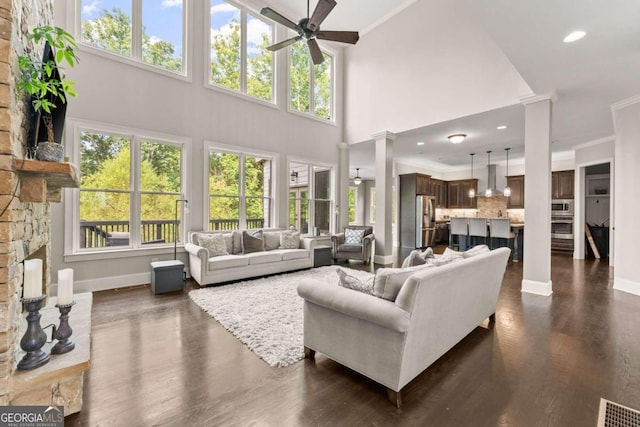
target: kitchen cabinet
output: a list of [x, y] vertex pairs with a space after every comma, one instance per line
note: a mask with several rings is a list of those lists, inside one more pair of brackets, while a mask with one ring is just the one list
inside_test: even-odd
[[552, 173], [552, 199], [574, 199], [574, 170], [568, 170], [566, 171], [560, 171]]
[[431, 178], [429, 187], [430, 189], [428, 194], [432, 196], [436, 197], [436, 207], [441, 208], [446, 208], [448, 204], [447, 193], [447, 182], [442, 180]]
[[508, 199], [507, 208], [510, 209], [524, 209], [524, 175], [520, 175], [516, 176], [507, 176], [507, 185], [511, 191], [511, 195]]
[[454, 209], [477, 209], [477, 197], [471, 198], [468, 196], [469, 190], [473, 188], [477, 195], [477, 187], [478, 179], [467, 179], [465, 180], [448, 181], [448, 207]]
[[416, 195], [430, 195], [430, 175], [414, 174], [409, 175], [415, 175], [416, 183]]

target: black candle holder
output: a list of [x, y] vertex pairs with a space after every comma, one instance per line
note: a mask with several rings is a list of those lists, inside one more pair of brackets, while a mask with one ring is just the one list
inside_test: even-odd
[[73, 350], [76, 344], [69, 340], [69, 338], [72, 334], [72, 329], [69, 325], [68, 318], [69, 320], [69, 313], [72, 307], [76, 303], [73, 300], [70, 304], [60, 305], [56, 304], [61, 313], [60, 318], [60, 325], [56, 329], [54, 325], [53, 337], [59, 341], [52, 347], [51, 352], [53, 354], [63, 354]]
[[42, 303], [47, 295], [43, 295], [35, 298], [23, 298], [22, 301], [25, 308], [28, 312], [27, 319], [27, 329], [20, 342], [20, 347], [28, 353], [20, 360], [17, 366], [17, 370], [29, 370], [37, 368], [48, 363], [50, 356], [41, 349], [47, 340], [47, 336], [40, 324], [40, 320], [41, 316], [39, 312]]

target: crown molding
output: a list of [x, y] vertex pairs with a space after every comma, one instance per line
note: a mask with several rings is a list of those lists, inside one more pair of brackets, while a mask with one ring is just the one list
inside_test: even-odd
[[552, 91], [545, 94], [527, 96], [520, 98], [520, 103], [524, 105], [528, 105], [534, 103], [546, 100], [550, 100], [553, 103], [557, 102], [558, 97], [555, 91]]
[[640, 103], [640, 94], [634, 96], [617, 102], [611, 105], [611, 107], [612, 111], [616, 111], [627, 107], [637, 103]]
[[615, 135], [611, 135], [609, 136], [590, 141], [580, 144], [572, 146], [572, 150], [577, 150], [586, 148], [602, 144], [611, 142], [615, 142]]
[[374, 141], [383, 140], [383, 139], [392, 141], [396, 139], [397, 135], [391, 132], [387, 131], [383, 131], [373, 134], [372, 136], [374, 140]]

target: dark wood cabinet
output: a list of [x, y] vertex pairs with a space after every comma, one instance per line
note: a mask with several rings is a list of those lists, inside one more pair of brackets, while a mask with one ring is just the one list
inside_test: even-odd
[[507, 176], [507, 185], [511, 190], [511, 195], [508, 199], [508, 209], [524, 209], [524, 175], [520, 175], [516, 176]]
[[477, 208], [477, 197], [471, 198], [469, 196], [469, 190], [473, 188], [477, 195], [477, 187], [478, 179], [468, 179], [464, 180], [448, 181], [448, 208], [459, 209], [471, 208], [473, 209]]
[[448, 206], [447, 191], [447, 182], [442, 180], [431, 178], [429, 187], [430, 185], [429, 195], [436, 197], [436, 207], [441, 208], [445, 208]]
[[574, 199], [574, 170], [568, 170], [566, 171], [560, 171], [552, 173], [552, 199]]
[[426, 175], [418, 174], [409, 174], [411, 175], [415, 175], [416, 183], [416, 194], [421, 195], [430, 195], [430, 176]]

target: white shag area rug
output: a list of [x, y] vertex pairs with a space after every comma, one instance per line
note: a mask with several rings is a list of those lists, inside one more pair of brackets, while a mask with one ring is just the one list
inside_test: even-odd
[[[337, 266], [328, 266], [250, 280], [224, 285], [194, 290], [188, 293], [193, 302], [218, 321], [221, 325], [235, 336], [251, 350], [272, 367], [284, 367], [303, 359], [303, 299], [297, 295], [297, 285], [304, 278], [313, 278], [321, 281], [328, 286], [337, 286], [338, 278], [336, 271]], [[363, 279], [373, 277], [372, 273], [340, 267], [353, 276]]]

